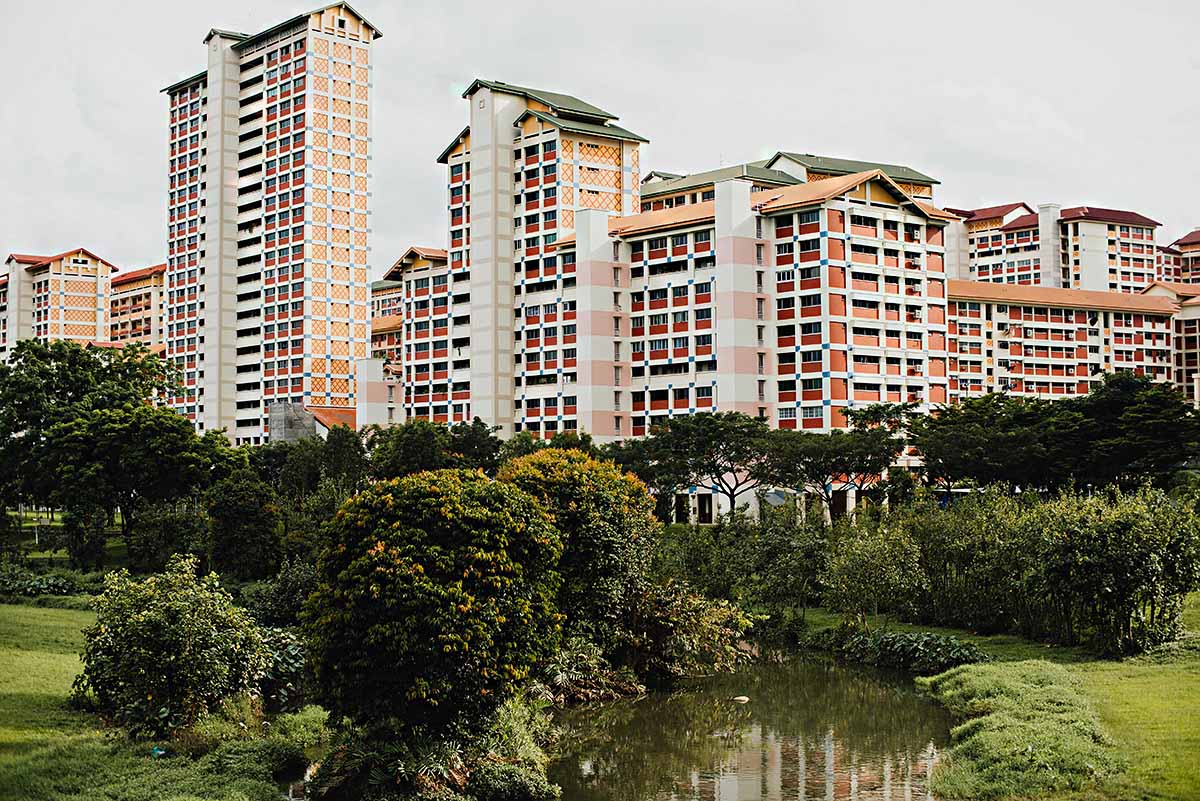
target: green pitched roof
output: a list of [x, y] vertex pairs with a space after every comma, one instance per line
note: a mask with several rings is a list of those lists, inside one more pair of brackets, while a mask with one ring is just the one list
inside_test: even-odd
[[906, 166], [855, 160], [809, 154], [782, 151], [775, 154], [766, 164], [772, 164], [783, 156], [802, 164], [807, 168], [819, 172], [827, 172], [834, 175], [843, 175], [879, 169], [894, 180], [930, 185], [939, 184], [938, 180]]
[[643, 200], [654, 197], [684, 191], [730, 179], [745, 178], [764, 183], [773, 183], [779, 185], [792, 185], [800, 183], [799, 179], [787, 173], [762, 166], [763, 162], [751, 162], [707, 171], [684, 176], [671, 180], [662, 181], [643, 185], [640, 194]]
[[531, 116], [545, 123], [566, 131], [639, 142], [649, 142], [644, 137], [615, 125], [609, 124], [600, 124], [558, 117], [537, 111], [528, 110], [516, 120], [516, 124], [520, 124], [525, 118]]
[[617, 116], [571, 95], [509, 84], [505, 82], [476, 78], [464, 93], [463, 97], [469, 97], [481, 86], [491, 90], [520, 96], [539, 101], [552, 108], [560, 115], [576, 116], [601, 120], [616, 120]]
[[159, 91], [162, 93], [168, 93], [173, 91], [186, 85], [192, 84], [202, 78], [206, 78], [208, 70], [204, 70], [174, 83]]

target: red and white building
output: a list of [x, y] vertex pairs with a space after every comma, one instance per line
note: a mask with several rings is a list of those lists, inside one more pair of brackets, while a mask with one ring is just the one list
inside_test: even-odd
[[167, 356], [183, 371], [185, 390], [171, 402], [203, 431], [223, 428], [236, 443], [265, 442], [271, 403], [282, 402], [320, 408], [354, 408], [354, 362], [369, 355], [372, 104], [372, 43], [382, 34], [346, 3], [335, 3], [250, 34], [213, 29], [204, 39], [209, 59], [204, 70], [167, 87], [170, 137], [168, 160], [168, 249], [164, 330]]

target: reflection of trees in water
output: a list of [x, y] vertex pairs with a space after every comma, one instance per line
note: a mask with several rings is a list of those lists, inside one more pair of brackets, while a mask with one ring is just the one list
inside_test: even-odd
[[[776, 799], [923, 798], [931, 742], [939, 748], [947, 741], [948, 716], [906, 688], [907, 682], [887, 682], [872, 674], [824, 664], [793, 663], [784, 665], [759, 666], [732, 676], [717, 677], [697, 684], [690, 691], [572, 711], [559, 715], [561, 760], [553, 767], [552, 779], [563, 786], [563, 801], [645, 801], [656, 798], [772, 801]], [[741, 694], [752, 698], [744, 707], [727, 700]]]

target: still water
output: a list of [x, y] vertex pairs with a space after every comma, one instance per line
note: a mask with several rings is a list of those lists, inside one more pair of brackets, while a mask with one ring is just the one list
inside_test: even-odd
[[[913, 692], [911, 679], [821, 663], [793, 662], [782, 665], [765, 665], [695, 683], [678, 692], [561, 712], [555, 718], [563, 732], [549, 778], [563, 788], [562, 801], [910, 801], [930, 798], [926, 779], [948, 741], [949, 718], [945, 711]], [[748, 695], [750, 702], [740, 705], [729, 699]]]

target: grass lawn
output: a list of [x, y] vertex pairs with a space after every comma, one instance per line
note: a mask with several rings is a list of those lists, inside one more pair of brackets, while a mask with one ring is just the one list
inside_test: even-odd
[[[890, 623], [891, 630], [939, 632], [953, 635], [984, 648], [998, 663], [1037, 659], [1062, 664], [1073, 677], [1100, 718], [1104, 730], [1127, 763], [1123, 779], [1104, 787], [1102, 795], [1082, 796], [1106, 799], [1169, 799], [1173, 801], [1200, 801], [1200, 592], [1189, 596], [1184, 616], [1185, 635], [1183, 640], [1155, 654], [1119, 661], [1099, 659], [1085, 649], [1047, 646], [1007, 635], [984, 636], [958, 630]], [[838, 624], [839, 616], [817, 608], [806, 613], [809, 624], [816, 629]]]
[[279, 801], [281, 788], [271, 776], [270, 751], [264, 748], [264, 741], [235, 742], [197, 760], [177, 757], [155, 759], [150, 756], [151, 743], [132, 743], [99, 728], [94, 716], [69, 710], [67, 702], [73, 679], [80, 669], [78, 654], [82, 644], [81, 629], [93, 619], [92, 612], [0, 604], [0, 801], [198, 801]]

